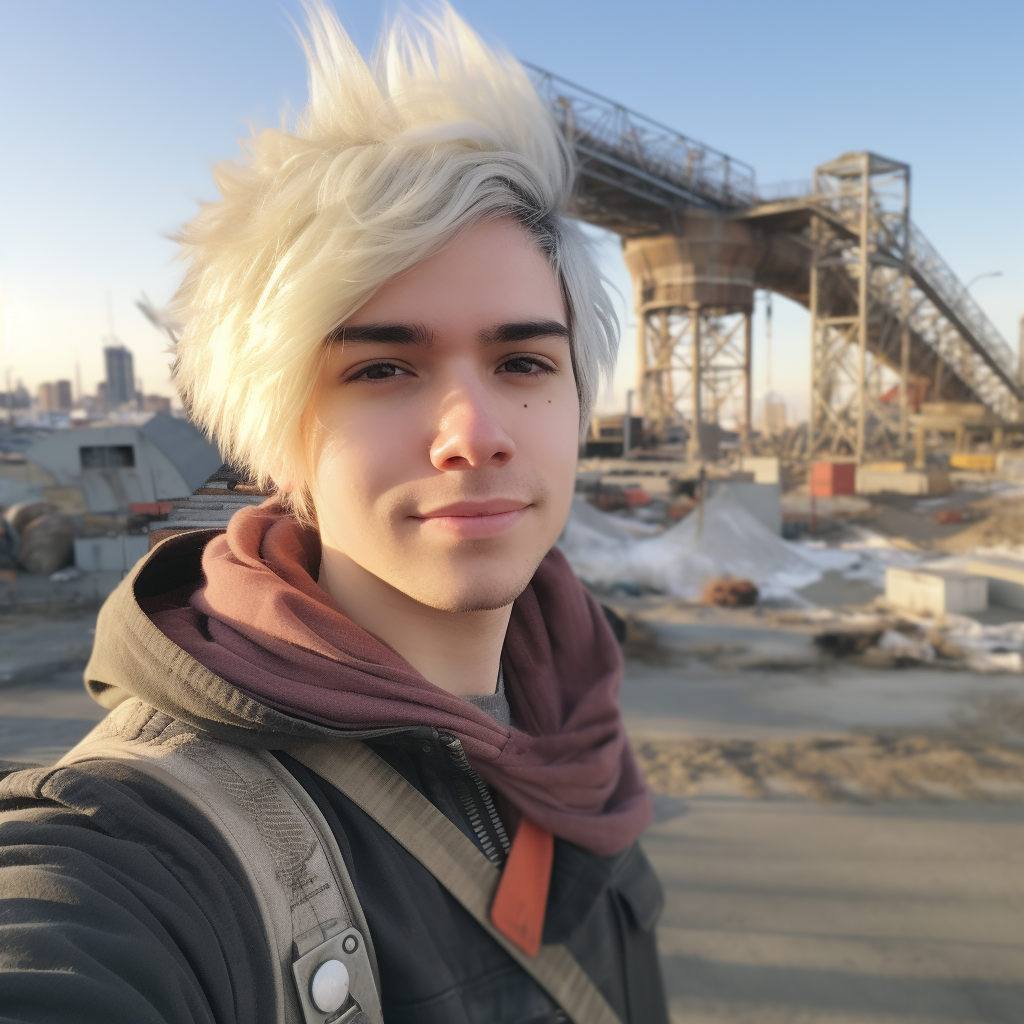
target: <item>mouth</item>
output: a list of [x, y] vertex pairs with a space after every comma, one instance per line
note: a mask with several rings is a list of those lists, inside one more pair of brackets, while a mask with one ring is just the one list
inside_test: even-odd
[[531, 503], [516, 499], [499, 498], [481, 502], [467, 501], [455, 503], [412, 516], [426, 528], [468, 539], [484, 538], [499, 535], [517, 524], [524, 516]]

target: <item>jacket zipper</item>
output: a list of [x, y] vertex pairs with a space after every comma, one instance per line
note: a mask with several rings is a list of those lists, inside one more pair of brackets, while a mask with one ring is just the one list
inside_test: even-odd
[[[510, 842], [487, 785], [469, 763], [460, 739], [441, 733], [441, 740], [448, 749], [451, 761], [460, 774], [456, 778], [456, 786], [460, 799], [483, 851], [490, 861], [498, 865], [503, 863], [510, 847]], [[484, 823], [484, 814], [501, 846], [501, 851], [496, 847]], [[477, 799], [484, 809], [482, 814]]]

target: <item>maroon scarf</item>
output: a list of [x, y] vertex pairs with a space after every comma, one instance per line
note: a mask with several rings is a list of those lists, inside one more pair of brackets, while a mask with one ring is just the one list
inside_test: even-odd
[[651, 800], [626, 737], [617, 702], [623, 667], [621, 654], [599, 606], [579, 583], [561, 554], [553, 549], [543, 560], [530, 585], [514, 603], [502, 656], [506, 692], [517, 728], [505, 729], [472, 703], [434, 686], [389, 646], [351, 621], [317, 584], [321, 549], [316, 532], [304, 529], [274, 501], [235, 513], [226, 534], [210, 541], [203, 554], [204, 581], [176, 605], [149, 612], [160, 631], [207, 668], [261, 703], [291, 715], [343, 730], [428, 725], [459, 737], [472, 765], [513, 807], [553, 833], [603, 856], [627, 848], [652, 819]]

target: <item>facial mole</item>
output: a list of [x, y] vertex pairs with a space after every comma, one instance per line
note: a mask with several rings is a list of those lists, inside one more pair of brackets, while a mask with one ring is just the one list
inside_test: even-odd
[[528, 407], [527, 404], [524, 403], [524, 406], [522, 407], [526, 408]]

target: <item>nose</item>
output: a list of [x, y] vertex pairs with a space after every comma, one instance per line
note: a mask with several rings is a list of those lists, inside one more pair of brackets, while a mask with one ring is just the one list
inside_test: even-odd
[[461, 470], [503, 465], [515, 455], [515, 444], [498, 419], [493, 403], [485, 388], [478, 383], [467, 382], [451, 390], [442, 404], [436, 436], [430, 447], [430, 461], [437, 470]]

